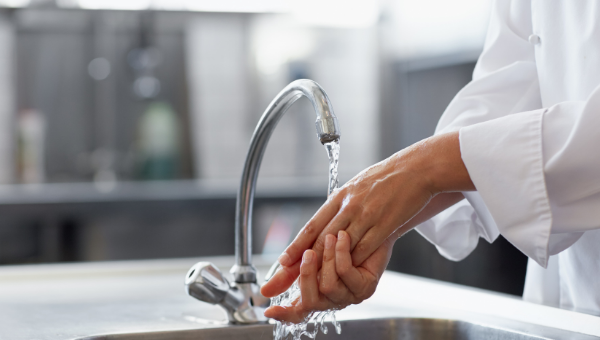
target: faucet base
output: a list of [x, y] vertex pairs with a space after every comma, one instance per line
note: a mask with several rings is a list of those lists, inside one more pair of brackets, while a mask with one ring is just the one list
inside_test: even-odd
[[244, 301], [233, 313], [233, 321], [230, 317], [230, 322], [245, 324], [263, 323], [269, 321], [264, 315], [265, 310], [270, 304], [270, 300], [260, 294], [260, 286], [255, 283], [233, 283], [234, 289], [238, 289], [242, 293], [246, 299]]
[[230, 272], [233, 276], [235, 283], [257, 283], [257, 271], [255, 267], [251, 265], [236, 265], [231, 268]]

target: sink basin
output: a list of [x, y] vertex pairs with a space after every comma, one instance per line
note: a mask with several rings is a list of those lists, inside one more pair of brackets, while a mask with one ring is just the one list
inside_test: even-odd
[[[597, 339], [596, 337], [540, 326], [520, 323], [516, 323], [506, 328], [498, 328], [472, 322], [444, 319], [420, 318], [387, 318], [383, 319], [374, 319], [347, 321], [342, 321], [342, 335], [337, 335], [330, 323], [328, 334], [319, 333], [316, 338], [320, 340], [347, 339], [384, 339], [388, 340], [397, 339], [484, 339], [503, 340], [516, 339], [520, 340], [533, 339]], [[263, 339], [273, 339], [272, 333], [273, 325], [268, 324], [244, 326], [226, 325], [220, 328], [209, 328], [193, 330], [105, 335], [82, 338], [80, 340], [195, 340], [211, 339], [218, 340]]]

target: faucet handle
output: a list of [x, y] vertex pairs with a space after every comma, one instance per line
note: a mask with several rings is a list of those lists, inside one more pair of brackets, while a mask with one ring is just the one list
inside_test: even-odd
[[231, 287], [228, 281], [217, 267], [208, 262], [199, 262], [191, 267], [186, 276], [185, 284], [187, 293], [194, 298], [213, 304], [218, 304], [224, 300]]
[[248, 283], [236, 283], [230, 284], [217, 267], [208, 262], [198, 262], [189, 270], [185, 278], [186, 292], [191, 296], [202, 301], [213, 304], [218, 305], [224, 309], [230, 322], [243, 324], [261, 322], [265, 322], [268, 320], [264, 315], [264, 311], [269, 305], [270, 300], [260, 294], [260, 286], [254, 282]]

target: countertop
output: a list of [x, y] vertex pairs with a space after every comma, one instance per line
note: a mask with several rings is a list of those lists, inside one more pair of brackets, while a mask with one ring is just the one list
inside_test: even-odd
[[[18, 340], [23, 339], [75, 339], [91, 335], [216, 327], [224, 325], [225, 316], [219, 308], [195, 300], [185, 295], [183, 283], [185, 272], [197, 261], [211, 261], [226, 273], [233, 262], [233, 257], [181, 259], [38, 265], [8, 266], [0, 267], [0, 339]], [[393, 272], [385, 272], [373, 297], [359, 305], [351, 306], [338, 313], [338, 320], [387, 317], [433, 317], [476, 320], [483, 323], [501, 320], [505, 323], [517, 321], [600, 337], [600, 317], [523, 302], [520, 298]], [[263, 274], [274, 259], [255, 257], [255, 264]]]

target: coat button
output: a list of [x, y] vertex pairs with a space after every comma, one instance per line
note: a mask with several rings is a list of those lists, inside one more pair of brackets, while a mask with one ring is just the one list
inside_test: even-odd
[[541, 40], [539, 36], [535, 34], [533, 34], [528, 37], [528, 41], [533, 45], [537, 45], [540, 44]]

